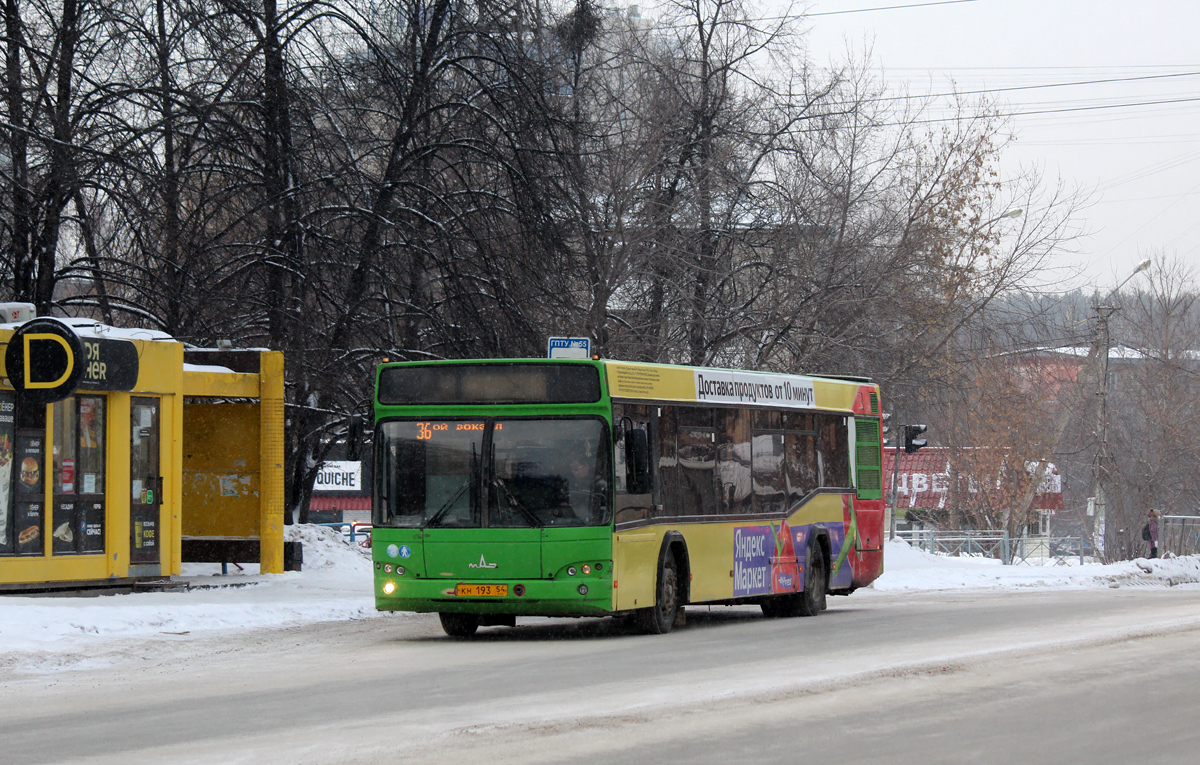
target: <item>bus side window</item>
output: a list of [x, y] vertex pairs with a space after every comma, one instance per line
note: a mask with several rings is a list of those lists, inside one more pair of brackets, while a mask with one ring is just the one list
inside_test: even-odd
[[726, 409], [718, 412], [718, 433], [717, 444], [719, 495], [719, 512], [723, 514], [748, 514], [752, 512], [752, 461], [750, 431], [750, 411], [741, 409]]
[[795, 507], [807, 494], [820, 486], [815, 434], [787, 432], [785, 436], [785, 445], [789, 507]]
[[679, 506], [677, 439], [677, 407], [667, 406], [658, 409], [657, 426], [658, 461], [657, 467], [659, 503], [656, 507], [653, 516], [677, 516], [683, 514]]
[[819, 425], [818, 446], [821, 471], [821, 485], [825, 487], [848, 488], [852, 486], [849, 474], [849, 451], [847, 421], [845, 416], [828, 414], [820, 414], [818, 418]]
[[785, 460], [784, 435], [780, 433], [755, 433], [752, 438], [753, 482], [755, 513], [773, 513], [782, 512], [787, 509], [787, 486], [785, 472]]
[[614, 405], [614, 474], [616, 483], [614, 495], [617, 523], [632, 522], [649, 518], [654, 507], [655, 496], [654, 473], [655, 454], [653, 432], [650, 420], [651, 408], [643, 405], [619, 405]]

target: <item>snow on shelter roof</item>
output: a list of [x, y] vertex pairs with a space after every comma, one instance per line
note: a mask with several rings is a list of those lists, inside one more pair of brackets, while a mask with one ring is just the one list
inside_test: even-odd
[[[171, 335], [158, 330], [139, 328], [125, 328], [109, 326], [93, 319], [82, 318], [49, 316], [36, 318], [52, 318], [70, 327], [80, 338], [156, 341], [176, 341]], [[0, 330], [16, 331], [23, 323], [0, 323]]]

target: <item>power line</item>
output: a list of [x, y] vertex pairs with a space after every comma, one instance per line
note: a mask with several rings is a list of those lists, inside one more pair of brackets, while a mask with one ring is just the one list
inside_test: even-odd
[[1077, 86], [1153, 80], [1181, 77], [1191, 77], [1200, 76], [1200, 71], [1183, 72], [1155, 75], [1148, 75], [1118, 78], [1111, 78], [1030, 85], [989, 88], [932, 94], [924, 94], [892, 96], [882, 97], [876, 100], [883, 101], [917, 100], [969, 95], [976, 95]]
[[978, 2], [978, 0], [942, 0], [934, 2], [927, 2], [911, 4], [854, 9], [849, 9], [845, 10], [810, 13], [803, 14], [803, 18], [822, 16], [842, 15], [847, 14], [882, 11], [905, 9], [934, 6], [939, 6]]
[[[1184, 98], [1086, 106], [1007, 112], [1001, 112], [997, 116], [1005, 118], [1009, 117], [1086, 112], [1098, 110], [1185, 103], [1200, 102], [1200, 96]], [[901, 126], [915, 124], [929, 124], [961, 121], [961, 117], [954, 116], [950, 117], [930, 118], [893, 123], [882, 123], [881, 126]]]
[[1200, 183], [1190, 189], [1173, 202], [1166, 206], [1119, 242], [1104, 253], [1102, 257], [1107, 256], [1124, 244], [1165, 213], [1184, 199], [1190, 194], [1200, 188]]
[[[811, 17], [840, 15], [916, 8], [959, 4], [979, 2], [981, 0], [936, 0], [938, 1], [888, 6], [884, 6], [845, 10], [771, 16], [759, 16], [752, 19], [731, 18], [727, 23], [740, 24], [748, 24], [752, 22], [775, 21], [801, 21]], [[675, 24], [663, 24], [653, 22], [643, 27], [638, 27], [639, 31], [651, 30], [655, 31], [685, 29], [693, 28], [695, 23]]]

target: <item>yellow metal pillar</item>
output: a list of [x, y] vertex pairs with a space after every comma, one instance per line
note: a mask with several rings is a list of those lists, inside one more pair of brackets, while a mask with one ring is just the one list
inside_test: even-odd
[[260, 357], [260, 511], [259, 520], [260, 552], [260, 572], [265, 573], [282, 573], [284, 569], [283, 553], [284, 497], [284, 354], [277, 351], [263, 351]]
[[108, 397], [106, 431], [105, 522], [105, 546], [108, 565], [107, 572], [110, 577], [127, 577], [130, 560], [130, 513], [131, 499], [130, 476], [130, 395], [126, 393], [111, 393]]
[[[184, 347], [182, 343], [173, 345], [172, 370], [174, 395], [164, 397], [161, 416], [165, 420], [170, 417], [170, 443], [169, 460], [159, 473], [166, 476], [163, 499], [166, 511], [163, 525], [169, 529], [169, 547], [163, 549], [163, 572], [176, 576], [181, 574], [182, 552], [182, 478], [183, 474], [184, 390], [183, 377]], [[169, 549], [169, 563], [166, 558]]]

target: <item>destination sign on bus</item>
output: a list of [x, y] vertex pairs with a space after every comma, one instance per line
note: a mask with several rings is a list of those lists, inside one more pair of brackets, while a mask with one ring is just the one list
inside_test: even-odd
[[[481, 422], [417, 422], [418, 433], [416, 437], [419, 440], [432, 440], [439, 434], [452, 432], [475, 431], [481, 432], [485, 430], [485, 424]], [[503, 430], [503, 423], [495, 423], [494, 430]]]

